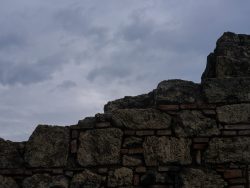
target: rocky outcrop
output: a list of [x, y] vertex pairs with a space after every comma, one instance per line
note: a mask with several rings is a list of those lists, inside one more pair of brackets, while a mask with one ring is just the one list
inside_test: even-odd
[[250, 35], [239, 35], [227, 32], [218, 40], [214, 52], [209, 55], [206, 69], [202, 76], [202, 83], [194, 83], [190, 81], [178, 80], [167, 80], [160, 82], [156, 88], [147, 94], [115, 100], [105, 105], [103, 114], [99, 113], [92, 117], [86, 117], [74, 125], [64, 127], [43, 125], [37, 127], [27, 142], [17, 143], [0, 139], [0, 188], [33, 188], [78, 188], [82, 187], [89, 188], [115, 187], [192, 188], [245, 188], [250, 186], [250, 99]]

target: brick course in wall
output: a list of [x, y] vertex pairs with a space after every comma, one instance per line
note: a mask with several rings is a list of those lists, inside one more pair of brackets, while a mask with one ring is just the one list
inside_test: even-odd
[[127, 97], [110, 102], [103, 108], [105, 112], [79, 121], [77, 125], [63, 127], [57, 126], [39, 125], [32, 134], [28, 141], [18, 143], [0, 139], [0, 188], [82, 188], [115, 187], [188, 188], [221, 188], [225, 187], [232, 188], [250, 188], [250, 89], [249, 85], [250, 75], [250, 36], [226, 32], [217, 42], [216, 50], [209, 55], [206, 69], [202, 76], [202, 82], [198, 84], [189, 81], [179, 80], [168, 80], [162, 82], [150, 93], [134, 97]]

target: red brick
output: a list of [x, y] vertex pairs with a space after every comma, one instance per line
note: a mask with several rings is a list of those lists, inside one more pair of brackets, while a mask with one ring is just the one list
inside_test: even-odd
[[120, 152], [122, 154], [128, 154], [129, 150], [127, 149], [121, 149]]
[[224, 178], [229, 179], [233, 178], [237, 178], [242, 177], [242, 171], [238, 169], [234, 169], [230, 170], [226, 170], [224, 173]]
[[202, 144], [195, 144], [193, 145], [193, 149], [202, 150], [206, 148], [207, 146], [207, 144], [200, 143]]
[[179, 110], [179, 105], [160, 105], [156, 107], [159, 108], [157, 109], [164, 111], [175, 111]]

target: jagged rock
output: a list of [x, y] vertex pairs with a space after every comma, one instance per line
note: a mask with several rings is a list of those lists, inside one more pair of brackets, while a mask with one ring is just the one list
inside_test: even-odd
[[190, 103], [194, 103], [201, 100], [200, 91], [200, 85], [194, 83], [190, 81], [187, 81], [175, 79], [176, 80], [166, 80], [159, 83], [155, 93], [155, 98], [156, 104], [171, 104]]
[[250, 144], [249, 146], [250, 141], [250, 137], [231, 137], [227, 138], [212, 138], [206, 151], [204, 155], [204, 158], [205, 162], [210, 163], [217, 163], [236, 162], [245, 163], [249, 164], [250, 162]]
[[120, 109], [113, 111], [112, 121], [113, 125], [121, 128], [134, 129], [166, 129], [170, 128], [171, 124], [171, 117], [165, 113], [155, 109]]
[[14, 179], [13, 179], [9, 177], [5, 177], [0, 175], [0, 188], [19, 188], [19, 187]]
[[172, 163], [181, 164], [190, 164], [192, 160], [190, 153], [191, 140], [190, 139], [180, 138], [161, 136], [161, 137], [152, 136], [148, 136], [147, 138], [146, 136], [144, 143], [143, 142], [144, 156], [146, 165], [151, 166], [156, 166], [159, 164], [168, 164]]
[[227, 105], [219, 107], [217, 109], [218, 120], [223, 123], [231, 124], [238, 123], [249, 123], [250, 121], [250, 104], [234, 104], [232, 105]]
[[51, 176], [47, 174], [36, 174], [32, 176], [25, 179], [24, 180], [22, 186], [24, 188], [53, 188], [55, 187], [66, 188], [70, 187], [68, 185], [68, 179], [63, 176]]
[[10, 141], [6, 141], [0, 138], [0, 168], [18, 168], [22, 167], [23, 163], [23, 159], [21, 155], [21, 154], [18, 149], [18, 145], [17, 144]]
[[139, 108], [149, 108], [153, 106], [154, 106], [154, 91], [150, 92], [150, 93], [137, 96], [131, 97], [133, 96], [128, 96], [124, 97], [124, 98], [109, 102], [104, 106], [104, 112], [111, 112], [118, 109], [122, 109]]
[[250, 35], [235, 34], [230, 32], [226, 32], [218, 39], [216, 48], [213, 53], [208, 56], [208, 60], [206, 69], [202, 76], [202, 80], [209, 78], [217, 78], [240, 77], [250, 77]]
[[189, 168], [182, 171], [181, 170], [180, 176], [182, 183], [182, 188], [216, 188], [224, 188], [227, 184], [219, 174], [214, 171], [206, 169], [205, 170]]
[[120, 129], [114, 128], [106, 128], [108, 129], [88, 130], [86, 131], [81, 133], [79, 139], [80, 144], [79, 147], [77, 154], [77, 159], [80, 165], [84, 166], [107, 165], [119, 163], [122, 138], [123, 133]]
[[73, 176], [70, 186], [70, 188], [83, 188], [81, 187], [88, 188], [97, 188], [101, 187], [101, 185], [103, 181], [103, 177], [88, 170], [84, 170], [84, 171], [80, 173]]
[[216, 79], [207, 79], [203, 81], [202, 86], [203, 95], [204, 95], [208, 103], [233, 103], [246, 102], [250, 101], [250, 78], [234, 78], [218, 79], [214, 78]]
[[220, 131], [217, 126], [216, 121], [215, 119], [210, 118], [203, 115], [202, 112], [195, 110], [183, 110], [185, 111], [181, 111], [178, 115], [178, 124], [173, 127], [176, 135], [180, 137], [184, 137], [203, 136], [210, 136], [219, 135], [220, 133]]
[[29, 140], [26, 145], [25, 157], [25, 161], [32, 167], [60, 167], [65, 166], [67, 162], [69, 143], [69, 129], [66, 127], [53, 126], [43, 125], [39, 125], [35, 130], [29, 139]]
[[131, 137], [126, 137], [123, 142], [123, 147], [135, 147], [133, 148], [138, 147], [142, 146], [143, 140], [142, 138], [133, 136], [129, 136]]
[[79, 120], [77, 125], [71, 127], [75, 128], [76, 126], [76, 128], [91, 129], [95, 127], [96, 121], [95, 117], [87, 117], [82, 120]]
[[113, 170], [115, 171], [110, 171], [108, 178], [108, 186], [111, 187], [125, 186], [129, 186], [132, 185], [133, 179], [133, 172], [132, 170], [128, 168], [123, 167], [121, 168]]

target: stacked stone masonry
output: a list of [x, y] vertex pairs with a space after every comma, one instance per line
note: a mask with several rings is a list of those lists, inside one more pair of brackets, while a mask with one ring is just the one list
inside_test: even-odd
[[165, 188], [250, 188], [250, 36], [226, 32], [217, 42], [216, 50], [209, 55], [206, 69], [202, 76], [202, 82], [198, 84], [189, 81], [177, 80], [170, 80], [161, 82], [156, 89], [147, 94], [119, 99], [105, 105], [103, 114], [97, 114], [93, 117], [88, 117], [79, 121], [77, 125], [63, 127], [57, 126], [39, 125], [32, 134], [28, 141], [18, 143], [0, 139], [0, 188], [92, 188], [111, 187], [138, 188], [142, 187]]

